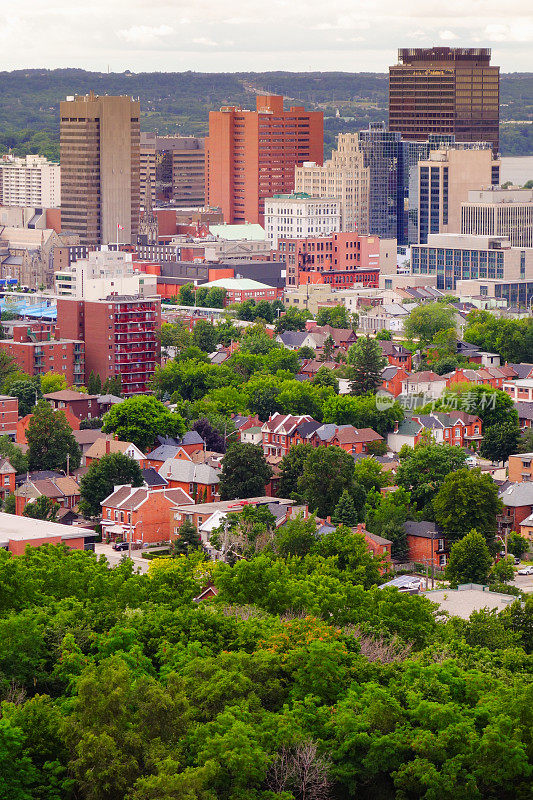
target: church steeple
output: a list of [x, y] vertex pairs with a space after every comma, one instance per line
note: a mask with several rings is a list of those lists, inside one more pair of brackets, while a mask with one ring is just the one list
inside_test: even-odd
[[152, 183], [150, 173], [148, 173], [146, 180], [144, 204], [144, 212], [139, 224], [139, 233], [138, 238], [140, 243], [147, 244], [157, 244], [158, 240], [158, 223], [157, 214], [153, 211], [152, 192]]

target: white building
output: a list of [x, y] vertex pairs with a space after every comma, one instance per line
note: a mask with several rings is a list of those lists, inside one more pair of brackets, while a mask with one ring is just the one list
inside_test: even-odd
[[55, 291], [58, 296], [91, 301], [103, 299], [112, 294], [125, 295], [141, 295], [149, 297], [157, 296], [157, 276], [135, 271], [131, 253], [102, 250], [89, 253], [88, 259], [81, 259], [71, 264], [68, 269], [62, 270], [55, 273]]
[[468, 201], [461, 204], [461, 234], [508, 237], [513, 247], [533, 248], [533, 189], [492, 187], [484, 190], [468, 191]]
[[61, 198], [60, 175], [60, 167], [58, 163], [50, 162], [44, 157], [37, 155], [28, 155], [24, 158], [20, 158], [9, 155], [3, 155], [0, 161], [0, 201], [3, 206], [32, 206], [42, 208], [56, 208], [60, 206]]
[[327, 235], [341, 230], [341, 201], [338, 199], [313, 197], [306, 192], [291, 194], [280, 194], [265, 200], [265, 227], [268, 238], [273, 248], [277, 248], [278, 238], [282, 237], [295, 238], [303, 238], [309, 236]]

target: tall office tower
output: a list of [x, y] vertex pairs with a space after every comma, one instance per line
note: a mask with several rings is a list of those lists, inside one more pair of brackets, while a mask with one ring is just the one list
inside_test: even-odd
[[295, 192], [302, 192], [321, 199], [338, 198], [341, 204], [341, 213], [340, 230], [344, 232], [357, 231], [364, 235], [368, 234], [369, 228], [368, 206], [369, 168], [364, 166], [364, 158], [359, 146], [358, 133], [339, 134], [337, 148], [332, 153], [331, 159], [327, 160], [322, 166], [314, 162], [306, 162], [301, 166], [295, 168]]
[[499, 147], [499, 67], [490, 66], [491, 50], [486, 48], [461, 48], [435, 47], [425, 48], [399, 49], [398, 54], [399, 63], [389, 68], [389, 126], [391, 131], [399, 132], [406, 140], [422, 140], [434, 133], [454, 134], [458, 141], [489, 141], [496, 155]]
[[363, 154], [363, 164], [369, 171], [369, 193], [368, 197], [369, 233], [387, 239], [399, 237], [399, 232], [403, 227], [404, 208], [402, 178], [403, 171], [402, 162], [403, 152], [400, 134], [388, 130], [384, 123], [370, 123], [369, 128], [359, 132], [359, 146]]
[[209, 114], [209, 136], [206, 142], [206, 197], [208, 206], [221, 206], [226, 223], [264, 223], [264, 199], [278, 194], [291, 193], [294, 189], [294, 167], [310, 160], [322, 165], [323, 157], [323, 112], [307, 112], [303, 107], [296, 106], [287, 111], [283, 111], [283, 96], [257, 96], [255, 112], [227, 106]]
[[94, 245], [117, 242], [130, 243], [136, 241], [139, 215], [139, 185], [140, 103], [127, 96], [96, 96], [91, 91], [90, 95], [70, 97], [60, 104], [60, 140], [62, 231], [79, 234], [81, 244]]
[[141, 198], [145, 197], [145, 188], [148, 174], [152, 181], [152, 199], [154, 203], [159, 202], [169, 203], [179, 208], [205, 206], [205, 139], [192, 136], [160, 136], [150, 132], [142, 132], [141, 137]]
[[461, 204], [467, 200], [470, 190], [499, 184], [499, 174], [500, 162], [494, 159], [491, 149], [467, 150], [442, 149], [430, 151], [429, 160], [419, 161], [418, 174], [419, 178], [418, 197], [418, 225], [419, 243], [428, 242], [428, 234], [458, 233], [461, 229]]

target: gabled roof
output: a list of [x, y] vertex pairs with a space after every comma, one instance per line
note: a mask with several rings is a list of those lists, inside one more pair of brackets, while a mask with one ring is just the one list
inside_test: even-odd
[[337, 439], [342, 444], [377, 441], [382, 440], [383, 437], [371, 428], [356, 429], [353, 425], [343, 425], [337, 427]]
[[175, 458], [177, 452], [181, 449], [179, 445], [161, 445], [151, 452], [147, 454], [147, 458], [150, 460], [160, 461], [163, 462], [171, 458]]
[[377, 340], [385, 356], [392, 356], [407, 355], [411, 352], [405, 348], [401, 345], [396, 344], [389, 340]]
[[86, 458], [91, 458], [98, 459], [108, 454], [107, 445], [109, 445], [109, 453], [125, 453], [128, 449], [133, 448], [140, 456], [145, 457], [138, 448], [131, 442], [124, 442], [112, 439], [108, 440], [102, 437], [96, 440], [87, 451]]
[[533, 506], [533, 483], [526, 481], [525, 482], [517, 483], [511, 485], [502, 492], [498, 494], [505, 506], [510, 507]]
[[158, 471], [167, 480], [171, 479], [178, 482], [189, 483], [197, 483], [205, 485], [219, 484], [219, 477], [213, 468], [205, 464], [197, 464], [191, 461], [184, 461], [177, 459], [167, 459], [163, 464]]
[[122, 403], [125, 399], [111, 394], [106, 394], [104, 395], [99, 395], [97, 398], [97, 402], [104, 405], [107, 404], [115, 404]]
[[304, 421], [297, 426], [296, 430], [298, 434], [301, 438], [307, 438], [311, 436], [317, 429], [321, 427], [321, 423], [320, 423], [313, 419], [309, 419]]
[[431, 539], [433, 534], [433, 538], [438, 538], [439, 532], [435, 523], [427, 521], [406, 521], [403, 526], [406, 535], [421, 538]]
[[102, 433], [101, 429], [81, 429], [79, 430], [73, 430], [72, 433], [76, 441], [80, 446], [87, 445], [91, 445], [99, 439], [107, 439], [111, 440], [113, 438], [112, 434], [106, 434]]
[[198, 444], [203, 446], [205, 443], [203, 439], [196, 430], [192, 430], [185, 433], [182, 438], [180, 444], [183, 446]]
[[384, 381], [389, 381], [393, 379], [397, 373], [401, 368], [394, 365], [390, 366], [390, 365], [385, 367], [382, 371], [381, 376]]
[[291, 434], [301, 422], [311, 419], [309, 415], [294, 416], [289, 414], [285, 414], [275, 413], [263, 424], [262, 429], [264, 432]]
[[512, 368], [515, 372], [518, 379], [524, 379], [528, 377], [533, 370], [533, 364], [527, 363], [508, 363], [507, 366]]
[[141, 470], [144, 482], [150, 488], [162, 488], [168, 485], [168, 481], [159, 474], [153, 467], [149, 467]]
[[446, 381], [445, 377], [434, 372], [430, 370], [426, 371], [408, 373], [407, 380], [410, 384], [431, 382]]
[[414, 419], [404, 419], [399, 425], [397, 433], [404, 436], [416, 436], [423, 429], [423, 425]]
[[519, 419], [529, 420], [533, 420], [533, 402], [517, 402], [516, 407], [518, 414]]
[[97, 395], [91, 395], [80, 392], [78, 392], [68, 389], [67, 389], [49, 393], [42, 395], [46, 400], [50, 400], [66, 402], [70, 402], [78, 400], [88, 400], [97, 399]]
[[317, 437], [322, 441], [330, 441], [335, 435], [337, 431], [337, 425], [330, 423], [328, 424], [322, 424], [315, 432]]
[[291, 347], [300, 348], [309, 335], [309, 333], [305, 331], [302, 332], [298, 331], [285, 331], [276, 337], [287, 347]]

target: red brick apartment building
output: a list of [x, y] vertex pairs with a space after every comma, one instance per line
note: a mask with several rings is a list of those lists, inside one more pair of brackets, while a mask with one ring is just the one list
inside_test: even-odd
[[283, 96], [259, 95], [256, 99], [256, 110], [252, 111], [229, 106], [209, 114], [209, 136], [206, 140], [206, 205], [213, 207], [221, 207], [226, 223], [264, 223], [264, 199], [276, 194], [291, 193], [294, 188], [294, 167], [308, 160], [323, 164], [323, 112], [307, 112], [304, 107], [294, 106], [285, 112], [283, 108]]
[[71, 338], [60, 338], [57, 330], [52, 325], [37, 323], [28, 323], [23, 325], [15, 325], [13, 329], [13, 338], [0, 340], [0, 348], [15, 359], [18, 369], [30, 375], [41, 375], [51, 371], [64, 376], [68, 385], [83, 385], [85, 378], [85, 370], [84, 357], [85, 347], [82, 338], [76, 335]]
[[161, 323], [160, 299], [128, 296], [111, 296], [104, 300], [90, 301], [59, 298], [57, 302], [58, 327], [62, 335], [74, 336], [85, 341], [85, 370], [87, 375], [92, 371], [103, 380], [121, 375], [123, 395], [130, 396], [147, 392], [156, 367], [160, 360], [160, 347], [157, 336]]
[[18, 399], [13, 397], [0, 395], [0, 436], [7, 435], [13, 438], [15, 438], [17, 428], [18, 416]]
[[380, 249], [380, 239], [375, 236], [362, 236], [355, 232], [336, 232], [325, 236], [298, 238], [281, 237], [278, 241], [278, 249], [276, 253], [276, 260], [285, 262], [287, 266], [286, 286], [298, 286], [312, 283], [330, 284], [337, 288], [348, 288], [354, 285], [378, 287], [379, 283]]

